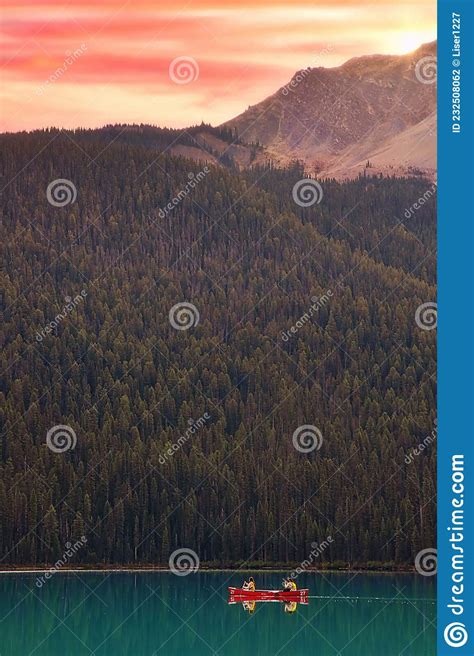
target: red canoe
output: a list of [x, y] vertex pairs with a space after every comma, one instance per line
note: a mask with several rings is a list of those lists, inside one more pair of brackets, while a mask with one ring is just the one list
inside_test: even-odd
[[241, 588], [229, 587], [229, 603], [241, 603], [247, 601], [274, 601], [289, 602], [308, 603], [308, 599], [309, 589], [302, 589], [294, 591], [272, 590], [257, 590], [253, 591], [247, 590]]

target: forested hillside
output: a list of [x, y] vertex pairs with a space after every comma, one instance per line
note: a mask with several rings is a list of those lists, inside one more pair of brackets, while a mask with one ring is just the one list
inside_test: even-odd
[[[435, 444], [410, 459], [410, 454], [435, 428], [435, 330], [422, 330], [414, 319], [418, 305], [435, 300], [435, 194], [407, 218], [407, 210], [432, 187], [426, 180], [362, 178], [351, 182], [322, 181], [323, 201], [303, 209], [292, 200], [292, 187], [304, 174], [298, 164], [286, 170], [257, 168], [240, 173], [212, 166], [169, 212], [162, 209], [200, 173], [198, 163], [161, 155], [146, 146], [75, 136], [39, 132], [1, 137], [3, 205], [0, 238], [2, 244], [0, 402], [0, 551], [4, 564], [55, 562], [66, 543], [85, 535], [88, 543], [75, 555], [75, 563], [165, 563], [176, 547], [192, 547], [204, 562], [302, 561], [317, 541], [334, 538], [321, 559], [358, 564], [376, 561], [410, 564], [420, 549], [435, 546]], [[78, 192], [76, 201], [62, 207], [49, 204], [46, 191], [53, 179], [70, 179]], [[60, 423], [74, 429], [76, 446], [59, 454], [46, 446], [47, 431]], [[304, 454], [293, 446], [293, 431], [304, 425], [316, 426], [322, 437], [320, 448]], [[200, 322], [186, 330], [177, 330], [170, 321], [170, 309], [182, 301], [195, 305]], [[71, 306], [50, 332], [44, 330], [66, 306]], [[308, 321], [298, 322], [314, 303], [318, 306]], [[191, 435], [188, 428], [205, 416]]]

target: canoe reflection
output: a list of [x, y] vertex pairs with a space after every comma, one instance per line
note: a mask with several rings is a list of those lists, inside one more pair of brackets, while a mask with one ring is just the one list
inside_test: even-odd
[[[294, 613], [297, 609], [299, 603], [292, 601], [287, 602], [278, 602], [283, 604], [283, 608], [284, 612], [289, 614]], [[250, 614], [254, 613], [256, 609], [257, 602], [252, 600], [253, 601], [244, 601], [242, 604], [243, 609]], [[267, 600], [265, 601], [260, 601], [260, 603], [268, 603], [271, 601], [278, 601], [276, 600]], [[238, 602], [232, 601], [228, 601], [229, 604], [237, 603]], [[308, 602], [300, 602], [304, 605], [308, 605]]]

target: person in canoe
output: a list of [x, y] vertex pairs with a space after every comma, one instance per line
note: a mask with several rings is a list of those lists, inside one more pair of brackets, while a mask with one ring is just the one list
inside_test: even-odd
[[297, 586], [295, 581], [290, 578], [285, 578], [287, 579], [284, 579], [282, 584], [283, 586], [283, 590], [286, 591], [295, 591], [297, 590]]
[[254, 579], [251, 575], [248, 581], [244, 581], [242, 588], [243, 590], [254, 591], [256, 590], [256, 587]]

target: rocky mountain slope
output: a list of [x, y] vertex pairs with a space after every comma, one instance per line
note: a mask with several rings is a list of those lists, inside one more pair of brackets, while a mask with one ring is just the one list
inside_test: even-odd
[[353, 177], [366, 167], [369, 160], [372, 171], [402, 174], [420, 171], [433, 177], [436, 170], [436, 95], [435, 73], [436, 42], [423, 45], [412, 53], [401, 56], [375, 55], [355, 58], [336, 68], [317, 68], [300, 70], [288, 83], [274, 94], [225, 124], [237, 132], [242, 141], [261, 143], [270, 157], [283, 164], [293, 159], [303, 160], [309, 170], [322, 176]]

